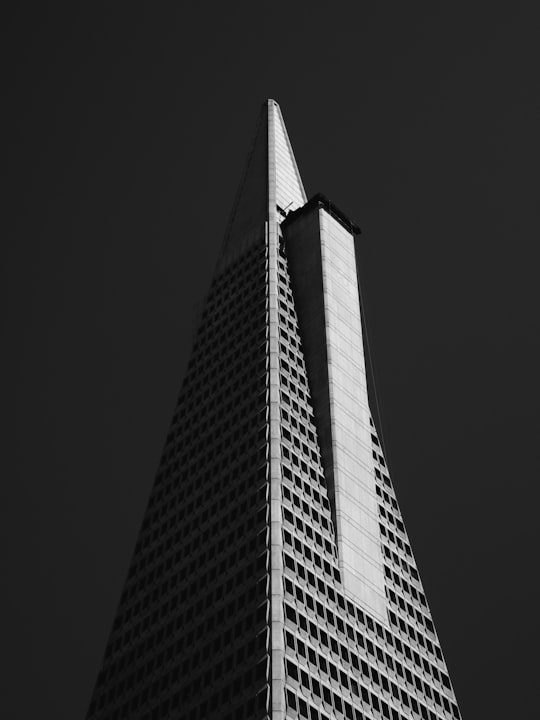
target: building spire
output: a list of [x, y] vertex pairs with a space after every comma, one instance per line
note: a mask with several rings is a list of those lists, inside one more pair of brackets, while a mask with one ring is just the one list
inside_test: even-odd
[[270, 175], [271, 183], [275, 183], [275, 197], [277, 206], [283, 211], [289, 212], [303, 205], [307, 199], [301, 178], [279, 105], [270, 98], [267, 102], [269, 125], [269, 173], [271, 173], [273, 162], [275, 166], [275, 176]]
[[269, 98], [262, 105], [257, 122], [255, 134], [252, 141], [223, 242], [220, 264], [226, 264], [244, 248], [259, 239], [264, 231], [265, 223], [275, 217], [279, 223], [288, 212], [302, 206], [307, 199], [280, 108], [277, 102]]

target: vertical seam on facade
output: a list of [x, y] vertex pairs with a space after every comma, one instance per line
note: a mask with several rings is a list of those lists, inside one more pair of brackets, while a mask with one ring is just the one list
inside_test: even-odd
[[271, 720], [283, 720], [285, 716], [284, 632], [282, 577], [283, 571], [281, 523], [281, 445], [279, 395], [278, 285], [278, 236], [276, 198], [276, 177], [275, 132], [276, 111], [273, 101], [269, 101], [268, 106], [268, 281], [269, 303], [269, 368], [270, 472], [270, 638], [271, 645], [270, 686]]

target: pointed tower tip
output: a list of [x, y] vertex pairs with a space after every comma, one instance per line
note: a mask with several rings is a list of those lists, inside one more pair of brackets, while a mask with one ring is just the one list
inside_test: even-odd
[[279, 222], [286, 213], [303, 205], [306, 201], [306, 196], [283, 119], [280, 107], [276, 101], [270, 98], [263, 102], [259, 115], [255, 136], [251, 145], [243, 175], [231, 215], [221, 255], [229, 257], [239, 248], [261, 236], [264, 232], [265, 222], [279, 214]]
[[288, 211], [293, 210], [303, 205], [307, 200], [303, 185], [286, 128], [280, 106], [275, 100], [269, 99], [269, 121], [271, 126], [269, 154], [272, 158], [275, 169], [275, 199], [279, 207]]
[[271, 98], [267, 98], [262, 104], [261, 111], [269, 113], [276, 110], [281, 113], [280, 105], [277, 101]]

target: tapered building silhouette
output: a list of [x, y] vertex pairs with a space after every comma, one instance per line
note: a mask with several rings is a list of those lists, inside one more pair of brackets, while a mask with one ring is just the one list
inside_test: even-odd
[[369, 407], [355, 249], [356, 225], [321, 194], [307, 201], [279, 107], [272, 99], [264, 103], [195, 342], [89, 710], [90, 720], [241, 720], [300, 718], [319, 720], [415, 719], [460, 718], [459, 711]]

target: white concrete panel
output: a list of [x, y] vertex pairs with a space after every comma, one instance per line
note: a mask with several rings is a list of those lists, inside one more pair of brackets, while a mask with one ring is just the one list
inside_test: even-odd
[[319, 209], [321, 256], [328, 365], [328, 373], [333, 460], [336, 528], [340, 566], [344, 586], [347, 594], [367, 608], [383, 622], [387, 621], [383, 560], [379, 537], [374, 467], [371, 451], [371, 433], [363, 348], [362, 331], [353, 236], [323, 209]]
[[283, 210], [291, 211], [300, 207], [306, 202], [306, 196], [280, 110], [276, 102], [269, 101], [272, 105], [270, 111], [274, 113], [276, 172], [276, 202]]

